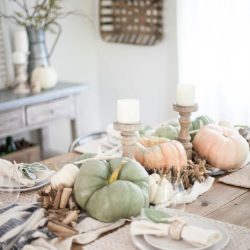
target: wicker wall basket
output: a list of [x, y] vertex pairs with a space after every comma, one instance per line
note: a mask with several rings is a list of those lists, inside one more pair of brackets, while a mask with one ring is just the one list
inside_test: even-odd
[[163, 0], [100, 0], [99, 3], [100, 25], [100, 32], [103, 39], [108, 42], [121, 43], [140, 45], [153, 45], [162, 38], [162, 20]]

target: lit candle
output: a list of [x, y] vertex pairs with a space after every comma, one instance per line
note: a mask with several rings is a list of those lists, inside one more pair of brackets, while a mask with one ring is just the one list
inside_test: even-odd
[[27, 57], [25, 53], [21, 52], [13, 52], [12, 54], [12, 58], [13, 64], [25, 64], [27, 62], [27, 58], [25, 57]]
[[16, 30], [14, 33], [14, 50], [18, 52], [28, 53], [28, 48], [29, 46], [27, 34], [26, 30], [22, 29], [24, 30]]
[[182, 106], [193, 106], [195, 103], [195, 85], [189, 85], [179, 84], [177, 87], [176, 104]]
[[134, 124], [139, 123], [140, 118], [140, 114], [139, 107], [140, 109], [139, 100], [135, 99], [119, 99], [121, 100], [117, 100], [117, 122], [125, 124]]

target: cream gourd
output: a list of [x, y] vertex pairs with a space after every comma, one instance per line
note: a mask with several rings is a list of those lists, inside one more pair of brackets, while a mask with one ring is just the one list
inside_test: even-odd
[[172, 196], [173, 190], [171, 183], [163, 176], [161, 176], [158, 174], [154, 173], [149, 176], [150, 197], [150, 203], [155, 205], [162, 204], [170, 200], [171, 196]]
[[64, 187], [73, 187], [74, 184], [77, 176], [79, 172], [79, 168], [73, 164], [66, 164], [54, 175], [51, 178], [51, 184], [53, 188], [57, 189], [61, 183]]
[[195, 150], [200, 156], [208, 161], [208, 163], [214, 167], [219, 168], [224, 170], [228, 170], [241, 167], [246, 160], [249, 152], [249, 146], [245, 139], [240, 135], [238, 131], [231, 128], [221, 126], [213, 124], [211, 124], [201, 128], [196, 135], [194, 139], [193, 144]]

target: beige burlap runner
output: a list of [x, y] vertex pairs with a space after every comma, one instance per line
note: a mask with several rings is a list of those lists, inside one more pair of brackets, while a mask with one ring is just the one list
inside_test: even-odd
[[[101, 250], [105, 249], [114, 250], [135, 250], [137, 249], [132, 240], [130, 233], [130, 225], [127, 225], [108, 235], [99, 239], [92, 243], [84, 246], [84, 250]], [[229, 243], [227, 245], [224, 249], [227, 250], [237, 250], [235, 249], [244, 250], [250, 250], [250, 229], [249, 229], [231, 224], [225, 223], [219, 221], [206, 218], [206, 219], [215, 223], [223, 227], [228, 232], [230, 239]], [[188, 216], [198, 217], [202, 218], [199, 216], [188, 214]]]
[[248, 165], [244, 167], [235, 172], [234, 172], [223, 177], [219, 178], [219, 182], [225, 183], [225, 184], [237, 186], [246, 188], [250, 188], [250, 165]]

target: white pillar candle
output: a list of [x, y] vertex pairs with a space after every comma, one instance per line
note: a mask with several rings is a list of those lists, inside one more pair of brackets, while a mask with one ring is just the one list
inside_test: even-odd
[[184, 106], [191, 106], [195, 104], [195, 85], [188, 85], [180, 84], [177, 86], [176, 103], [177, 105]]
[[28, 53], [28, 48], [29, 46], [27, 34], [26, 30], [22, 29], [24, 30], [16, 30], [14, 33], [14, 50], [18, 52]]
[[121, 100], [117, 100], [117, 122], [127, 124], [133, 124], [138, 123], [140, 119], [139, 100], [135, 99], [119, 99]]
[[25, 53], [21, 52], [13, 52], [12, 54], [12, 58], [13, 64], [23, 64], [27, 62], [27, 58], [25, 57], [27, 57]]

